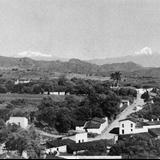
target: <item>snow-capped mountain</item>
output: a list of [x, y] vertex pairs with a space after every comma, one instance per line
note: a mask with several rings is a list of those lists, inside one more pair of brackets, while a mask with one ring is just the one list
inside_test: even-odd
[[145, 47], [139, 51], [134, 53], [134, 54], [126, 56], [119, 57], [113, 58], [97, 59], [93, 59], [88, 61], [88, 62], [100, 65], [104, 64], [119, 63], [123, 63], [132, 61], [133, 62], [145, 67], [160, 67], [160, 54], [157, 52], [152, 52], [151, 48], [147, 47]]

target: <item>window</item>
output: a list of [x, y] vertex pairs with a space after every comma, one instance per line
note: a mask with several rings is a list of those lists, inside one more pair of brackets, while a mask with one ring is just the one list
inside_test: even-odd
[[124, 134], [124, 128], [122, 131], [122, 134]]
[[131, 127], [133, 127], [133, 124], [131, 124]]
[[131, 129], [131, 133], [133, 130], [134, 129]]
[[124, 124], [122, 124], [123, 129], [124, 128]]

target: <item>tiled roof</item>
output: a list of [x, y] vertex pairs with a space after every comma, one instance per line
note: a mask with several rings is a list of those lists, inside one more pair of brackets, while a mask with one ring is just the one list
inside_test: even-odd
[[96, 122], [91, 120], [91, 121], [86, 122], [84, 129], [96, 129], [100, 128], [101, 124], [102, 123]]
[[144, 122], [143, 125], [145, 126], [156, 125], [160, 125], [160, 121], [147, 121], [149, 122]]
[[96, 117], [95, 117], [91, 120], [86, 122], [84, 129], [96, 129], [100, 128], [101, 124], [103, 124], [106, 120]]
[[151, 135], [156, 136], [160, 136], [160, 128], [155, 128], [153, 129], [149, 129], [148, 131]]
[[70, 150], [75, 151], [88, 150], [90, 148], [94, 148], [92, 147], [99, 145], [97, 144], [102, 144], [100, 145], [104, 144], [104, 146], [112, 146], [114, 144], [112, 139], [106, 140], [108, 139], [102, 139], [100, 140], [92, 141], [81, 143], [76, 143], [72, 145], [73, 144], [71, 144], [67, 146]]
[[101, 124], [105, 122], [105, 120], [101, 118], [95, 117], [91, 120], [93, 121], [101, 123]]
[[85, 122], [86, 121], [83, 121], [79, 120], [81, 121], [76, 121], [75, 125], [78, 126], [84, 126]]
[[127, 121], [128, 120], [133, 122], [136, 123], [137, 123], [137, 120], [133, 118], [125, 118], [127, 119], [123, 119], [118, 122]]
[[57, 147], [71, 144], [75, 143], [76, 142], [70, 139], [66, 139], [60, 140], [62, 139], [55, 139], [57, 140], [49, 141], [47, 142], [46, 145], [47, 148]]

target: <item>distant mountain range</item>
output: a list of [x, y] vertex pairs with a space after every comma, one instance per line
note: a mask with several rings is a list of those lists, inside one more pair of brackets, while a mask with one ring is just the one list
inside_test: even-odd
[[37, 71], [41, 71], [67, 73], [89, 74], [103, 75], [104, 74], [105, 75], [110, 72], [114, 71], [131, 72], [142, 69], [143, 67], [137, 64], [132, 62], [120, 63], [110, 64], [106, 64], [102, 65], [92, 64], [88, 62], [79, 60], [80, 59], [71, 59], [68, 61], [60, 61], [58, 60], [54, 61], [50, 61], [34, 60], [30, 58], [16, 58], [0, 56], [0, 69], [32, 69]]
[[158, 53], [154, 53], [150, 54], [137, 54], [120, 57], [114, 58], [98, 59], [89, 60], [88, 62], [91, 63], [99, 65], [107, 64], [116, 63], [122, 63], [129, 62], [131, 61], [144, 67], [160, 67], [160, 54]]

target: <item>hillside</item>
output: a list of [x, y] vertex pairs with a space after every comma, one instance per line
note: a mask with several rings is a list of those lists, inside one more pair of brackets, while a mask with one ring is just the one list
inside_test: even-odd
[[2, 57], [1, 55], [0, 60], [0, 68], [3, 69], [11, 69], [9, 70], [15, 69], [15, 68], [19, 70], [23, 69], [25, 70], [30, 69], [34, 71], [41, 72], [46, 72], [44, 71], [51, 72], [69, 73], [88, 74], [97, 74], [102, 73], [106, 74], [107, 72], [114, 71], [122, 71], [129, 72], [137, 70], [142, 69], [142, 67], [132, 62], [121, 63], [111, 64], [100, 65], [92, 64], [88, 62], [82, 61], [78, 59], [70, 59], [70, 60], [65, 62], [57, 61], [41, 61], [35, 60], [28, 58], [22, 58]]

